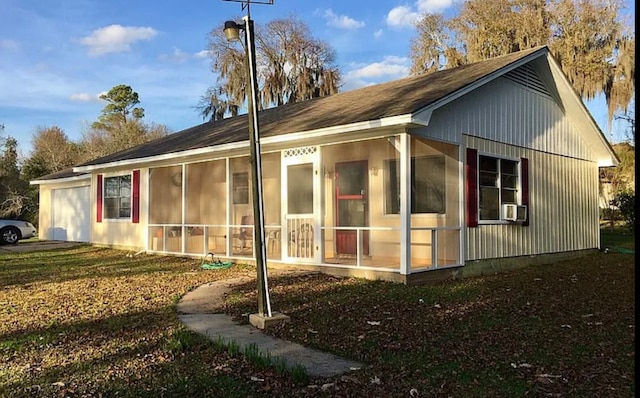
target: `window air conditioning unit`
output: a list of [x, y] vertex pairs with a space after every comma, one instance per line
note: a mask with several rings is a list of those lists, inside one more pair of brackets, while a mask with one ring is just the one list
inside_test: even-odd
[[527, 205], [505, 204], [503, 206], [503, 219], [508, 221], [521, 222], [525, 221], [527, 217]]

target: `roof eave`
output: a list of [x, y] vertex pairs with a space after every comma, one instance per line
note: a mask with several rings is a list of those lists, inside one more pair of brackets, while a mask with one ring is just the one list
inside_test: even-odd
[[[261, 143], [265, 145], [270, 145], [301, 140], [308, 140], [320, 137], [335, 136], [352, 132], [387, 127], [393, 127], [411, 125], [426, 125], [424, 121], [410, 114], [407, 114], [348, 124], [329, 127], [262, 138]], [[153, 156], [122, 160], [100, 164], [74, 167], [73, 172], [91, 172], [108, 169], [139, 165], [147, 163], [165, 161], [190, 157], [206, 154], [222, 153], [249, 147], [247, 141], [240, 141], [233, 143], [196, 149]]]
[[54, 179], [38, 180], [33, 180], [29, 181], [30, 185], [41, 185], [46, 184], [63, 183], [80, 181], [84, 180], [89, 179], [91, 178], [90, 174], [84, 174], [84, 175], [69, 177], [58, 178]]
[[151, 162], [157, 162], [180, 158], [220, 152], [230, 151], [248, 146], [244, 140], [240, 142], [237, 142], [215, 146], [211, 146], [184, 151], [164, 154], [133, 159], [127, 159], [99, 164], [82, 166], [73, 168], [73, 172], [90, 172], [113, 168], [120, 168], [124, 166], [138, 165]]
[[601, 144], [608, 156], [596, 160], [599, 167], [604, 167], [617, 166], [620, 160], [613, 149], [611, 145], [589, 111], [576, 91], [566, 78], [560, 66], [551, 54], [547, 54], [547, 61], [551, 69], [552, 74], [556, 77], [556, 81], [563, 85], [563, 90], [559, 90], [563, 102], [567, 102], [565, 109], [571, 108], [580, 114], [572, 118], [571, 111], [567, 110], [568, 116], [579, 126], [583, 126], [591, 130], [591, 135], [597, 138], [595, 144]]

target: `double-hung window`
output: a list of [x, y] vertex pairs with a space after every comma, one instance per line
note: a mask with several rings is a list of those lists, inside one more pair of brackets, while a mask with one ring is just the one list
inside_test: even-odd
[[[411, 158], [411, 214], [417, 214], [425, 213], [440, 214], [445, 214], [445, 156], [425, 156], [421, 157]], [[399, 164], [396, 159], [385, 160], [385, 214], [399, 214], [400, 210], [400, 179]]]
[[105, 219], [131, 219], [132, 177], [130, 174], [105, 178], [104, 189], [104, 215]]
[[518, 204], [519, 191], [519, 162], [512, 160], [480, 155], [478, 159], [479, 220], [484, 221], [493, 221], [501, 219], [501, 213], [502, 205], [507, 204]]

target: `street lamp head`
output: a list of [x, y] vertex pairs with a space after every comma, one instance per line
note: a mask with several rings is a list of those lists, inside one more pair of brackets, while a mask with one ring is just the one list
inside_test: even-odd
[[226, 21], [224, 25], [224, 33], [227, 40], [228, 41], [239, 41], [240, 39], [240, 31], [243, 27], [243, 26], [233, 21]]

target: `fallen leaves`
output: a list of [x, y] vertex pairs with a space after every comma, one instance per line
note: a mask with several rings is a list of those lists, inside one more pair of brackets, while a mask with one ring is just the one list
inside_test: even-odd
[[[635, 316], [633, 256], [610, 254], [580, 261], [536, 267], [488, 277], [411, 286], [316, 274], [282, 276], [270, 274], [272, 307], [292, 317], [290, 323], [267, 333], [362, 362], [367, 366], [330, 379], [312, 379], [300, 384], [293, 377], [253, 365], [241, 356], [215, 350], [204, 338], [172, 350], [167, 341], [183, 328], [175, 315], [175, 300], [189, 290], [217, 279], [256, 275], [252, 266], [216, 272], [198, 270], [199, 261], [141, 255], [127, 258], [115, 250], [89, 248], [49, 253], [50, 259], [21, 257], [18, 266], [0, 257], [0, 375], [0, 391], [9, 391], [9, 396], [173, 396], [330, 397], [389, 396], [431, 397], [452, 396], [512, 396], [515, 390], [529, 396], [629, 396], [634, 377]], [[255, 281], [237, 287], [225, 300], [228, 313], [236, 317], [256, 311]]]
[[[588, 266], [580, 260], [469, 280], [451, 281], [423, 286], [409, 286], [315, 275], [305, 277], [300, 286], [295, 278], [271, 279], [270, 286], [277, 286], [277, 294], [272, 295], [276, 309], [288, 314], [295, 314], [286, 328], [267, 332], [272, 335], [305, 344], [367, 363], [370, 367], [359, 371], [353, 375], [363, 386], [355, 390], [352, 383], [342, 384], [343, 380], [337, 381], [330, 391], [338, 396], [408, 396], [460, 396], [472, 395], [509, 396], [510, 389], [526, 391], [529, 396], [573, 396], [580, 390], [583, 396], [598, 396], [611, 377], [625, 380], [633, 374], [633, 364], [628, 361], [617, 361], [618, 370], [611, 369], [614, 364], [595, 360], [595, 352], [615, 351], [629, 345], [617, 355], [627, 357], [633, 351], [634, 341], [628, 332], [634, 313], [633, 297], [624, 292], [633, 284], [633, 262], [630, 258], [625, 269], [600, 268], [598, 262]], [[613, 292], [603, 283], [606, 278], [626, 284]], [[616, 343], [605, 346], [598, 344], [605, 334], [618, 336]], [[235, 302], [228, 310], [233, 314], [254, 303]], [[237, 292], [250, 291], [253, 287], [239, 286]], [[313, 340], [305, 339], [311, 330], [315, 332]], [[603, 331], [593, 327], [596, 318]], [[588, 384], [595, 378], [602, 380], [595, 384]], [[558, 333], [558, 326], [568, 333]]]

